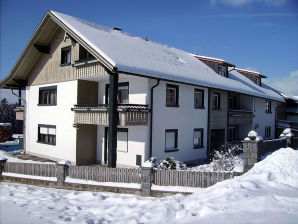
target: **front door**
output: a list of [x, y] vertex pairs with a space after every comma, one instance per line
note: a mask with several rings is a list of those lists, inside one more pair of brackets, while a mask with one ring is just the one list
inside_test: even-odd
[[211, 132], [211, 137], [210, 148], [210, 152], [211, 158], [213, 155], [215, 150], [217, 150], [222, 146], [225, 144], [225, 129], [212, 129]]

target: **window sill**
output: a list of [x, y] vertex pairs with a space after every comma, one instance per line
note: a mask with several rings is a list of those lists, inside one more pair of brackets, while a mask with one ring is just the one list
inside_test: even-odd
[[194, 146], [193, 149], [203, 149], [204, 148], [203, 144], [202, 146]]
[[55, 146], [57, 144], [55, 143], [51, 143], [40, 141], [35, 141], [38, 143], [49, 145]]
[[180, 150], [176, 148], [172, 149], [165, 149], [165, 152], [168, 152], [166, 153], [171, 152], [175, 152]]
[[194, 107], [194, 109], [205, 109], [204, 105], [203, 107]]
[[60, 67], [68, 66], [72, 64], [70, 63], [63, 63], [65, 64], [60, 64]]
[[179, 105], [166, 105], [166, 107], [179, 107]]
[[37, 106], [57, 106], [57, 104], [37, 104]]

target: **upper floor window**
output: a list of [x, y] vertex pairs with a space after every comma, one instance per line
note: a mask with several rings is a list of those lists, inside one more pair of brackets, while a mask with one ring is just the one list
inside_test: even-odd
[[43, 87], [39, 88], [39, 105], [57, 105], [57, 86], [49, 86], [47, 87]]
[[70, 65], [71, 63], [71, 46], [67, 46], [69, 47], [65, 47], [61, 49], [61, 66]]
[[271, 127], [270, 126], [266, 126], [265, 129], [265, 138], [271, 138]]
[[79, 48], [79, 60], [91, 60], [96, 58], [88, 51], [83, 47], [80, 45]]
[[54, 125], [49, 125], [39, 124], [38, 127], [38, 142], [43, 143], [54, 145], [56, 145], [56, 126]]
[[227, 77], [227, 68], [224, 66], [219, 65], [219, 75], [226, 77]]
[[194, 129], [193, 142], [193, 147], [194, 149], [199, 148], [203, 148], [203, 129]]
[[166, 106], [171, 107], [178, 107], [179, 105], [178, 106], [179, 96], [179, 86], [177, 85], [167, 84], [166, 89]]
[[204, 108], [204, 90], [196, 89], [194, 91], [194, 108], [198, 109], [200, 108]]
[[236, 109], [236, 97], [234, 96], [229, 96], [229, 108], [232, 109]]
[[265, 104], [265, 109], [266, 113], [271, 113], [271, 101], [267, 100]]
[[165, 132], [165, 151], [177, 151], [178, 149], [177, 150], [178, 136], [178, 129], [166, 129]]
[[219, 110], [220, 108], [220, 94], [218, 93], [213, 93], [212, 96], [212, 109], [215, 110]]
[[[118, 104], [128, 104], [129, 102], [129, 82], [118, 83], [118, 94], [117, 98]], [[106, 87], [106, 94], [105, 103], [108, 104], [109, 102], [109, 84], [107, 84]]]

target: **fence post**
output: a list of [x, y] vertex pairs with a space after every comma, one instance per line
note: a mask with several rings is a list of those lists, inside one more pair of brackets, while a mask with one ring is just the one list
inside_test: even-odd
[[56, 163], [56, 170], [57, 182], [59, 185], [63, 185], [65, 181], [66, 176], [68, 175], [68, 171], [70, 164], [70, 162], [68, 161], [61, 161], [58, 163]]
[[[255, 163], [259, 162], [261, 159], [261, 151], [263, 142], [262, 137], [258, 136], [258, 135], [256, 132], [252, 131], [250, 132], [249, 133], [247, 138], [246, 138], [242, 141], [243, 145], [243, 155], [244, 163], [243, 172], [246, 172], [253, 167]], [[255, 132], [252, 134], [250, 133]]]
[[4, 171], [4, 167], [7, 160], [6, 158], [0, 158], [0, 178], [2, 178], [2, 172]]
[[151, 167], [142, 166], [141, 169], [141, 192], [143, 196], [151, 196], [151, 188], [153, 177], [153, 168]]

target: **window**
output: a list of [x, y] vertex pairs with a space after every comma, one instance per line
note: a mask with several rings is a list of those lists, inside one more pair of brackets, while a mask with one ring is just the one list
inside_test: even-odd
[[232, 109], [236, 109], [236, 97], [234, 96], [229, 96], [229, 108]]
[[52, 145], [56, 145], [56, 126], [54, 125], [47, 125], [39, 124], [38, 127], [38, 141], [36, 142], [43, 143]]
[[219, 75], [224, 76], [222, 77], [227, 77], [227, 70], [225, 66], [223, 66], [219, 65]]
[[266, 109], [265, 108], [266, 113], [271, 113], [271, 101], [266, 101], [265, 105]]
[[137, 166], [141, 166], [142, 162], [142, 155], [136, 155], [136, 164]]
[[178, 133], [178, 129], [166, 129], [165, 132], [165, 151], [167, 152], [174, 151], [178, 151], [177, 146]]
[[167, 84], [166, 89], [166, 106], [169, 107], [178, 107], [179, 105], [178, 106], [179, 96], [179, 86], [170, 84]]
[[128, 152], [128, 129], [126, 128], [118, 128], [117, 131], [117, 151]]
[[70, 65], [71, 63], [71, 46], [63, 48], [61, 50], [61, 66]]
[[265, 138], [268, 138], [266, 139], [271, 138], [271, 127], [270, 126], [266, 126], [265, 129]]
[[194, 108], [198, 109], [203, 108], [204, 108], [204, 91], [199, 89], [195, 89], [194, 92]]
[[220, 108], [220, 94], [218, 93], [213, 93], [212, 96], [212, 109], [217, 110], [221, 109]]
[[79, 48], [79, 60], [81, 61], [86, 60], [90, 60], [95, 58], [94, 56], [83, 47], [80, 45]]
[[[129, 102], [129, 82], [118, 83], [118, 94], [117, 98], [118, 104], [128, 104]], [[109, 84], [107, 84], [106, 87], [106, 94], [105, 103], [108, 104], [109, 102]]]
[[57, 86], [51, 86], [47, 87], [43, 87], [39, 88], [39, 105], [57, 105]]
[[203, 129], [194, 129], [193, 142], [193, 148], [195, 149], [199, 148], [203, 148]]

